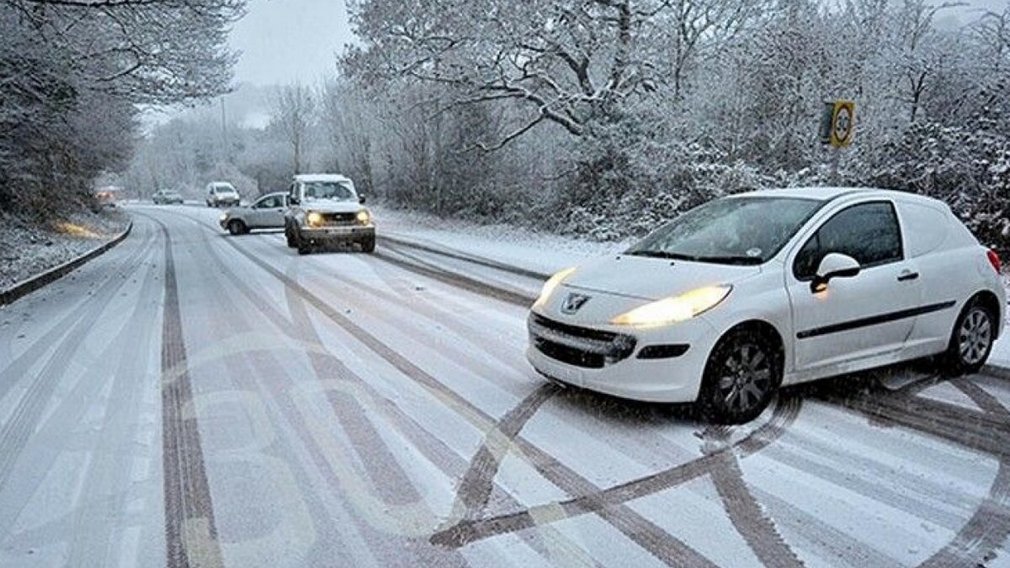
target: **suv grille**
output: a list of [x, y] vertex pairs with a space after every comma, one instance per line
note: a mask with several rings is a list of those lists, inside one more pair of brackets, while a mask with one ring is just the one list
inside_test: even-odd
[[602, 368], [609, 364], [613, 364], [629, 357], [635, 349], [636, 341], [634, 337], [626, 335], [565, 324], [531, 313], [528, 319], [528, 328], [532, 345], [549, 357], [568, 364], [589, 368]]
[[322, 216], [324, 225], [351, 225], [356, 223], [356, 213], [323, 213]]

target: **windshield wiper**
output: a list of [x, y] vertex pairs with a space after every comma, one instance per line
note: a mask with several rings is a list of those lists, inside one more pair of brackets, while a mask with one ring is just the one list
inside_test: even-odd
[[633, 256], [639, 256], [653, 258], [671, 259], [680, 260], [696, 260], [699, 258], [694, 256], [671, 252], [655, 250], [640, 250], [624, 253]]
[[760, 257], [740, 256], [711, 256], [709, 257], [695, 257], [694, 260], [701, 262], [721, 264], [744, 265], [758, 265], [763, 264], [764, 260]]

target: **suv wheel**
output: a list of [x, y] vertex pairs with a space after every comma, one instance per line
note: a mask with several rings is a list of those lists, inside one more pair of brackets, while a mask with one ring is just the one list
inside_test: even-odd
[[286, 243], [289, 248], [297, 248], [297, 242], [293, 234], [293, 231], [290, 224], [285, 225], [285, 233]]
[[360, 242], [361, 250], [366, 253], [373, 253], [375, 249], [376, 241], [374, 234], [373, 236], [367, 237]]

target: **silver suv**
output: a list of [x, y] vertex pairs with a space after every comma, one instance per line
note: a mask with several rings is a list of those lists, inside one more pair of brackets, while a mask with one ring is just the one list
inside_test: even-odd
[[207, 185], [207, 190], [206, 203], [208, 207], [233, 207], [240, 205], [240, 196], [236, 189], [229, 182], [212, 182]]
[[375, 228], [371, 213], [363, 205], [366, 198], [358, 195], [351, 180], [344, 176], [333, 174], [295, 175], [289, 194], [289, 206], [285, 216], [285, 233], [288, 246], [297, 249], [300, 254], [307, 254], [317, 248], [340, 243], [359, 245], [362, 251], [370, 254], [375, 248]]

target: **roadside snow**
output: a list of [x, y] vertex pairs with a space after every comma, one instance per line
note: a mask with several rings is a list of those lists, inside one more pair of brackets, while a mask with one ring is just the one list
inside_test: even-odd
[[84, 212], [51, 222], [48, 226], [34, 226], [8, 214], [0, 213], [0, 222], [3, 228], [0, 232], [0, 290], [9, 288], [22, 281], [75, 258], [92, 250], [120, 233], [128, 225], [128, 216], [118, 209], [108, 209], [96, 214]]
[[431, 244], [529, 270], [550, 274], [593, 257], [620, 252], [626, 249], [633, 241], [613, 242], [597, 242], [539, 232], [506, 224], [482, 225], [456, 220], [440, 219], [434, 216], [389, 209], [381, 207], [371, 207], [381, 234], [414, 242]]
[[[992, 365], [1010, 369], [1010, 339], [1007, 338], [1010, 333], [1010, 312], [1010, 304], [1005, 312], [1005, 317], [1008, 325], [1004, 332], [1004, 334], [995, 344], [989, 358], [988, 363]], [[1010, 297], [1010, 266], [1004, 266], [1003, 276], [1004, 284], [1008, 289], [1008, 297]]]

